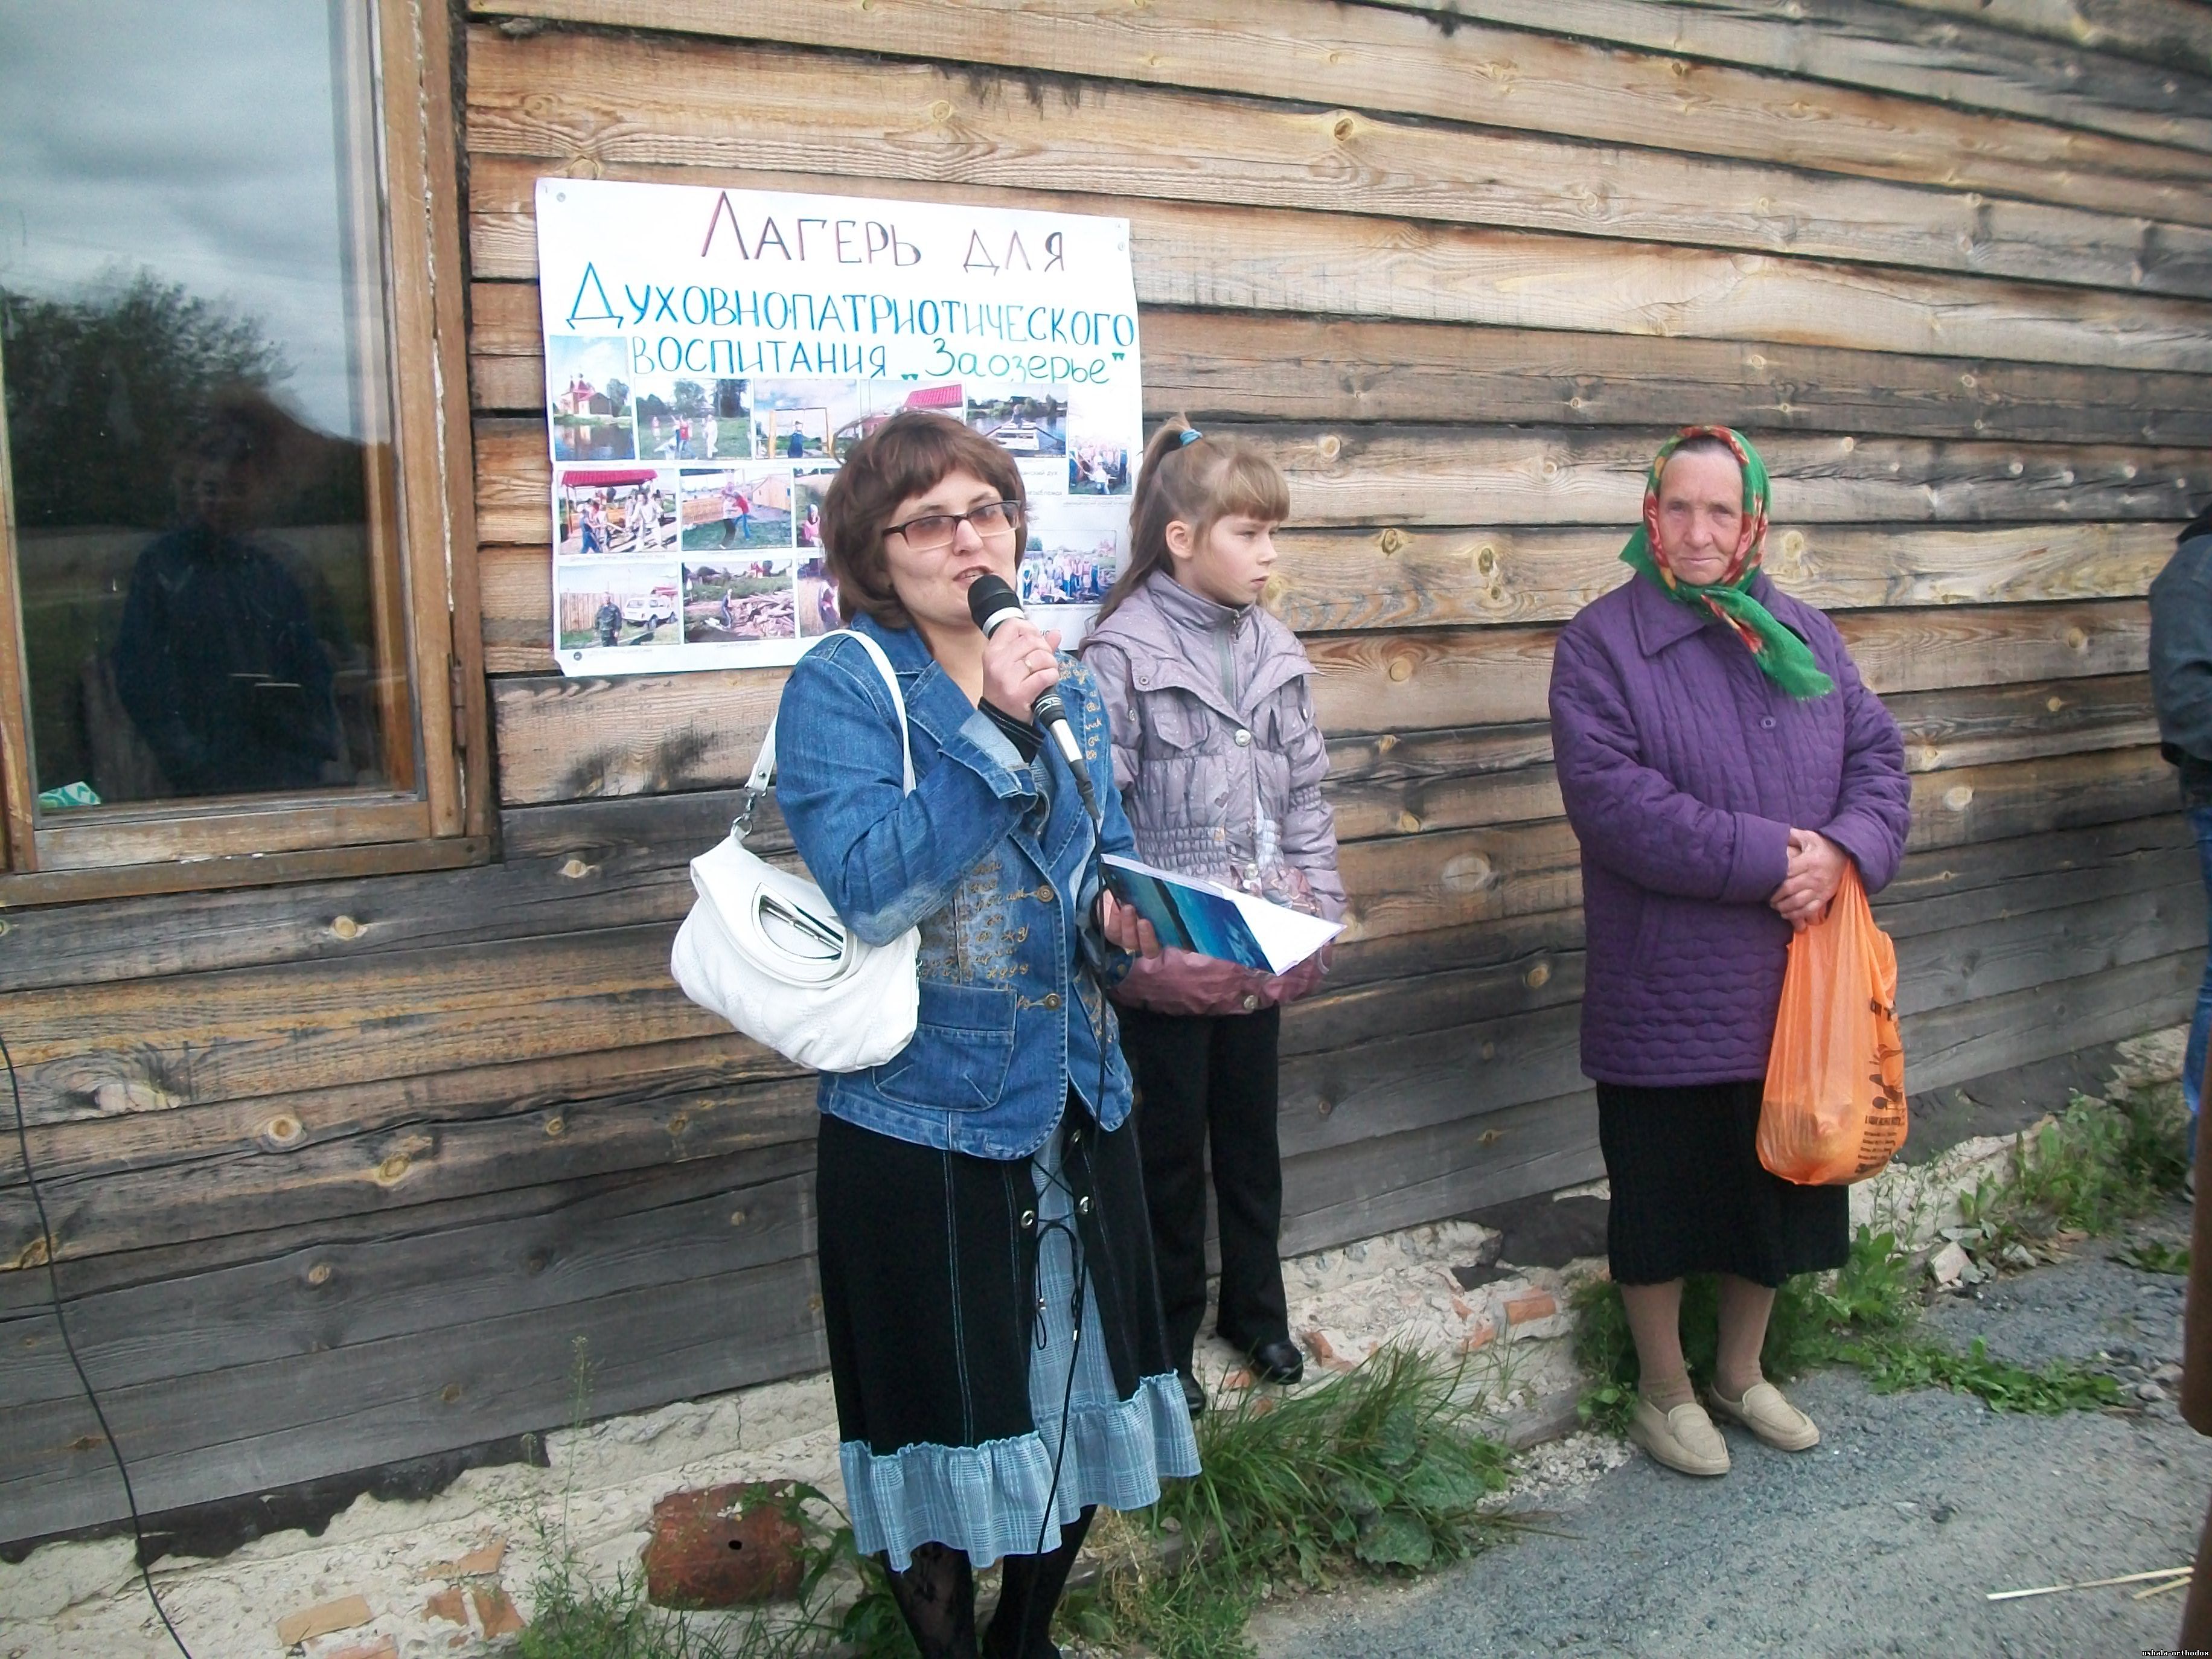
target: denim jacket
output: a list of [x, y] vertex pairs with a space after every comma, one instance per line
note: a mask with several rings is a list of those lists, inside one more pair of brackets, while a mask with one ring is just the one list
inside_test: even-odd
[[[897, 675], [908, 711], [916, 787], [904, 797], [896, 714], [880, 675], [858, 641], [832, 638], [803, 657], [783, 692], [777, 725], [778, 803], [801, 857], [847, 927], [868, 943], [884, 944], [920, 925], [919, 1020], [915, 1039], [894, 1058], [866, 1071], [822, 1075], [817, 1101], [823, 1112], [911, 1143], [1000, 1160], [1029, 1157], [1048, 1139], [1073, 1087], [1103, 1129], [1116, 1129], [1130, 1111], [1131, 1089], [1115, 1016], [1098, 984], [1126, 968], [1126, 957], [1105, 948], [1091, 921], [1098, 890], [1091, 866], [1094, 838], [1109, 852], [1132, 853], [1134, 842], [1113, 781], [1107, 714], [1093, 679], [1072, 657], [1060, 658], [1060, 689], [1103, 812], [1103, 835], [1096, 836], [1062, 756], [1048, 742], [1030, 763], [933, 660], [918, 631], [886, 629], [864, 617], [853, 623], [881, 644]], [[1097, 1034], [1105, 1036], [1103, 1099]]]

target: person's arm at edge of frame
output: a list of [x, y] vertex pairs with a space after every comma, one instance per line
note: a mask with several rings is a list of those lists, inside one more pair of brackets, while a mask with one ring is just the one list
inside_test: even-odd
[[2185, 541], [2149, 585], [2149, 665], [2160, 744], [2212, 765], [2212, 536]]

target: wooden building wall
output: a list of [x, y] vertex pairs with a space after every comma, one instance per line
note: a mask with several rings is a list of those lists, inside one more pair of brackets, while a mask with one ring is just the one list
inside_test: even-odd
[[[548, 173], [1064, 206], [1132, 220], [1150, 409], [1252, 435], [1294, 481], [1277, 604], [1316, 659], [1354, 926], [1333, 986], [1285, 1021], [1286, 1249], [1302, 1250], [1589, 1177], [1600, 1169], [1575, 1037], [1582, 966], [1577, 860], [1550, 767], [1544, 696], [1556, 625], [1626, 574], [1613, 559], [1658, 436], [1686, 419], [1731, 421], [1757, 435], [1777, 478], [1770, 569], [1837, 619], [1909, 735], [1915, 850], [1880, 908], [1900, 946], [1911, 1087], [1953, 1085], [2184, 1018], [2206, 939], [2197, 870], [2148, 708], [2144, 592], [2212, 468], [2212, 10], [2191, 0], [476, 0], [466, 45], [466, 175], [481, 587], [498, 752], [501, 857], [465, 871], [16, 912], [0, 923], [0, 1024], [17, 1059], [83, 1351], [151, 1509], [218, 1498], [561, 1422], [574, 1337], [590, 1344], [597, 1412], [628, 1410], [819, 1365], [810, 1249], [811, 1083], [683, 1002], [664, 967], [691, 855], [720, 832], [781, 678], [775, 672], [564, 681], [548, 652], [547, 483], [531, 185]], [[15, 1172], [0, 1181], [0, 1535], [19, 1538], [112, 1519], [121, 1495], [44, 1309], [34, 1222]]]

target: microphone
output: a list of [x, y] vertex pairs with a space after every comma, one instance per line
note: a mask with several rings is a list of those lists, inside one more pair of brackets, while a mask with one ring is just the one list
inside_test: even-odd
[[[1085, 808], [1096, 825], [1102, 818], [1080, 745], [1068, 724], [1065, 704], [1056, 687], [1048, 687], [1035, 699], [1030, 711], [1034, 723], [1050, 737], [1069, 767]], [[972, 618], [988, 640], [1009, 622], [1025, 616], [1013, 588], [1002, 578], [992, 573], [976, 576], [966, 592]]]

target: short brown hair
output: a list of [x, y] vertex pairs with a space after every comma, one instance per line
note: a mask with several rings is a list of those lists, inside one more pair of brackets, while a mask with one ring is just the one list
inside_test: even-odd
[[904, 501], [927, 492], [955, 471], [967, 470], [1024, 508], [1016, 526], [1018, 536], [1026, 534], [1025, 496], [1018, 469], [1008, 452], [951, 416], [935, 411], [909, 410], [895, 415], [860, 441], [833, 478], [822, 501], [821, 531], [826, 568], [837, 590], [840, 616], [848, 623], [860, 613], [888, 628], [906, 629], [912, 623], [892, 585], [883, 544], [892, 515]]

